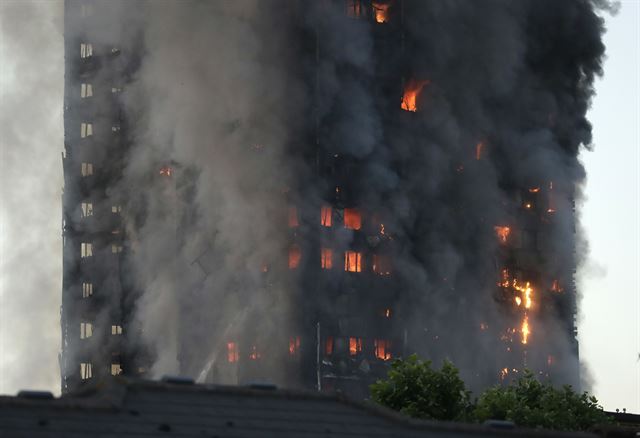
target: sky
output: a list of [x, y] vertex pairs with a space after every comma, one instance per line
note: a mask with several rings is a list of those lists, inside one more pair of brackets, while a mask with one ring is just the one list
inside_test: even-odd
[[[0, 394], [13, 394], [22, 389], [46, 389], [59, 394], [60, 377], [58, 363], [60, 343], [61, 261], [61, 218], [63, 127], [62, 115], [63, 81], [62, 0], [0, 0]], [[581, 360], [592, 383], [591, 390], [607, 410], [620, 409], [640, 413], [640, 156], [640, 0], [623, 0], [617, 16], [605, 16], [608, 31], [604, 38], [607, 49], [604, 78], [599, 80], [589, 117], [594, 126], [593, 151], [583, 151], [581, 158], [587, 170], [586, 198], [579, 208], [583, 225], [590, 243], [589, 261], [577, 272], [578, 288], [582, 297], [578, 324]]]

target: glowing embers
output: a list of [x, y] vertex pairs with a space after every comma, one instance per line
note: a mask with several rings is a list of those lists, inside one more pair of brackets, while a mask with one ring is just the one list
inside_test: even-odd
[[349, 337], [349, 355], [354, 356], [362, 352], [363, 348], [362, 338], [353, 337]]
[[494, 226], [494, 229], [500, 243], [502, 244], [506, 244], [510, 235], [512, 229], [508, 226]]
[[300, 336], [294, 336], [289, 338], [289, 353], [291, 356], [295, 356], [299, 353], [300, 349], [301, 342], [300, 340]]
[[249, 350], [248, 358], [251, 360], [258, 360], [262, 358], [261, 354], [257, 348], [257, 346], [256, 345], [252, 345]]
[[349, 250], [345, 251], [344, 262], [344, 270], [348, 272], [362, 272], [362, 254], [363, 253]]
[[301, 259], [301, 250], [299, 246], [295, 244], [294, 244], [289, 247], [288, 261], [288, 265], [289, 269], [297, 269], [299, 266]]
[[333, 253], [332, 249], [323, 247], [322, 249], [321, 247], [321, 268], [324, 269], [332, 269], [333, 264], [332, 263], [332, 253]]
[[388, 10], [391, 4], [381, 2], [377, 2], [372, 2], [372, 7], [374, 12], [375, 20], [376, 22], [381, 24], [383, 23], [387, 23], [389, 19], [389, 14]]
[[239, 358], [239, 355], [238, 346], [236, 342], [228, 342], [227, 345], [227, 360], [229, 363], [233, 363], [238, 362]]
[[389, 340], [379, 339], [374, 339], [374, 353], [376, 358], [383, 360], [389, 360], [392, 358], [391, 351], [391, 343]]
[[344, 227], [348, 229], [360, 230], [362, 225], [362, 220], [361, 213], [357, 209], [353, 208], [344, 208]]
[[522, 298], [519, 300], [517, 299], [521, 297], [516, 296], [516, 303], [519, 307], [524, 302], [524, 309], [530, 309], [532, 305], [532, 299], [533, 289], [530, 282], [526, 282], [524, 287], [517, 284], [517, 280], [513, 279], [513, 288], [517, 291], [521, 292]]
[[401, 108], [406, 111], [415, 112], [417, 111], [417, 100], [424, 86], [431, 82], [427, 80], [423, 80], [419, 81], [414, 79], [410, 79], [407, 83], [405, 87], [403, 97], [401, 103]]
[[325, 227], [331, 227], [332, 225], [332, 207], [327, 205], [321, 207], [321, 225]]
[[373, 272], [379, 275], [383, 276], [387, 276], [391, 274], [392, 270], [391, 264], [391, 260], [389, 256], [385, 254], [374, 254], [372, 258], [372, 268]]
[[480, 160], [482, 158], [484, 150], [484, 143], [482, 142], [478, 142], [476, 145], [476, 149], [475, 154], [476, 160]]
[[324, 348], [325, 355], [332, 355], [334, 350], [334, 338], [331, 336], [329, 336], [325, 339]]
[[297, 208], [294, 206], [289, 206], [288, 211], [288, 225], [290, 228], [294, 228], [299, 226], [298, 213]]
[[169, 166], [164, 166], [159, 170], [159, 174], [162, 176], [167, 177], [171, 177], [173, 173], [173, 169]]

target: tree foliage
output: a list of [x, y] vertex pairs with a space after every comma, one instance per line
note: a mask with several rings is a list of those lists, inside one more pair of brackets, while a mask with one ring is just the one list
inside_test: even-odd
[[432, 370], [430, 361], [422, 361], [415, 355], [411, 355], [405, 360], [397, 359], [393, 361], [386, 380], [379, 380], [371, 386], [371, 393], [374, 401], [378, 403], [413, 417], [426, 419], [445, 420], [464, 420], [468, 412], [470, 392], [465, 389], [465, 384], [459, 376], [457, 368], [451, 363], [446, 360], [440, 370]]
[[546, 382], [539, 382], [531, 372], [527, 371], [517, 380], [506, 386], [499, 385], [488, 389], [475, 401], [470, 401], [470, 394], [461, 378], [456, 367], [446, 360], [440, 370], [431, 369], [431, 361], [421, 361], [415, 354], [404, 360], [398, 359], [393, 361], [386, 380], [379, 380], [371, 386], [372, 399], [382, 405], [416, 418], [457, 421], [482, 422], [489, 419], [513, 421], [517, 425], [523, 427], [563, 430], [586, 430], [595, 425], [612, 422], [595, 398], [587, 393], [578, 394], [568, 385], [559, 389]]

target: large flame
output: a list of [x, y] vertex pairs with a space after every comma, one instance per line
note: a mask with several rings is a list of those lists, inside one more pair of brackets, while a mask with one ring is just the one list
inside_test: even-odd
[[506, 244], [511, 231], [511, 228], [507, 226], [494, 226], [494, 229], [499, 240], [501, 244]]
[[527, 344], [528, 342], [528, 338], [530, 334], [530, 331], [528, 319], [528, 315], [525, 315], [523, 321], [521, 329], [522, 337], [522, 344]]
[[422, 80], [420, 81], [412, 79], [407, 82], [405, 88], [404, 93], [401, 104], [401, 108], [404, 110], [413, 112], [417, 112], [417, 106], [416, 101], [424, 86], [431, 82], [427, 80]]

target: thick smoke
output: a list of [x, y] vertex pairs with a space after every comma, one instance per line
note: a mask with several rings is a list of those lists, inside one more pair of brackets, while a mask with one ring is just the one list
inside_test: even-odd
[[[216, 370], [217, 355], [226, 353], [227, 340], [244, 338], [263, 345], [297, 332], [312, 333], [316, 323], [351, 308], [337, 326], [356, 335], [378, 332], [374, 318], [361, 316], [383, 302], [394, 308], [396, 344], [436, 360], [451, 357], [476, 388], [496, 380], [499, 369], [528, 366], [538, 370], [553, 360], [557, 381], [578, 383], [572, 319], [576, 304], [572, 274], [584, 255], [573, 206], [580, 198], [585, 174], [576, 153], [591, 142], [591, 127], [585, 116], [603, 57], [602, 21], [595, 13], [601, 5], [587, 1], [393, 1], [389, 11], [391, 22], [384, 25], [347, 16], [343, 2], [247, 2], [149, 2], [141, 25], [144, 55], [126, 94], [133, 146], [128, 156], [121, 193], [129, 193], [127, 210], [137, 301], [129, 322], [140, 332], [140, 341], [154, 357], [153, 373], [182, 372], [198, 377]], [[318, 276], [316, 250], [329, 244], [339, 256], [348, 247], [392, 254], [394, 277], [385, 283], [341, 278], [340, 269]], [[535, 311], [531, 313], [531, 352], [519, 345], [520, 333], [512, 334], [512, 345], [500, 338], [508, 327], [521, 330], [511, 302], [495, 289], [505, 266], [513, 277], [533, 283]], [[369, 222], [360, 234], [345, 229], [320, 236], [317, 225], [321, 203], [360, 208]], [[421, 80], [429, 81], [418, 95], [416, 113], [399, 109], [404, 85]], [[506, 254], [493, 231], [496, 225], [511, 225], [517, 250]], [[293, 241], [302, 247], [302, 263], [296, 274], [286, 270], [286, 250]], [[294, 233], [286, 229], [288, 206], [296, 206], [301, 223]], [[264, 372], [274, 380], [285, 380], [283, 366]], [[549, 292], [554, 279], [564, 286], [564, 293]], [[171, 167], [171, 178], [157, 176], [164, 167]], [[340, 298], [331, 291], [349, 291]]]
[[60, 339], [60, 320], [61, 254], [62, 250], [60, 198], [63, 184], [60, 169], [62, 145], [62, 85], [63, 80], [62, 37], [62, 15], [63, 5], [61, 1], [10, 1], [0, 1], [0, 221], [1, 225], [0, 288], [0, 393], [14, 393], [20, 389], [37, 388], [59, 392], [60, 373], [57, 365]]

